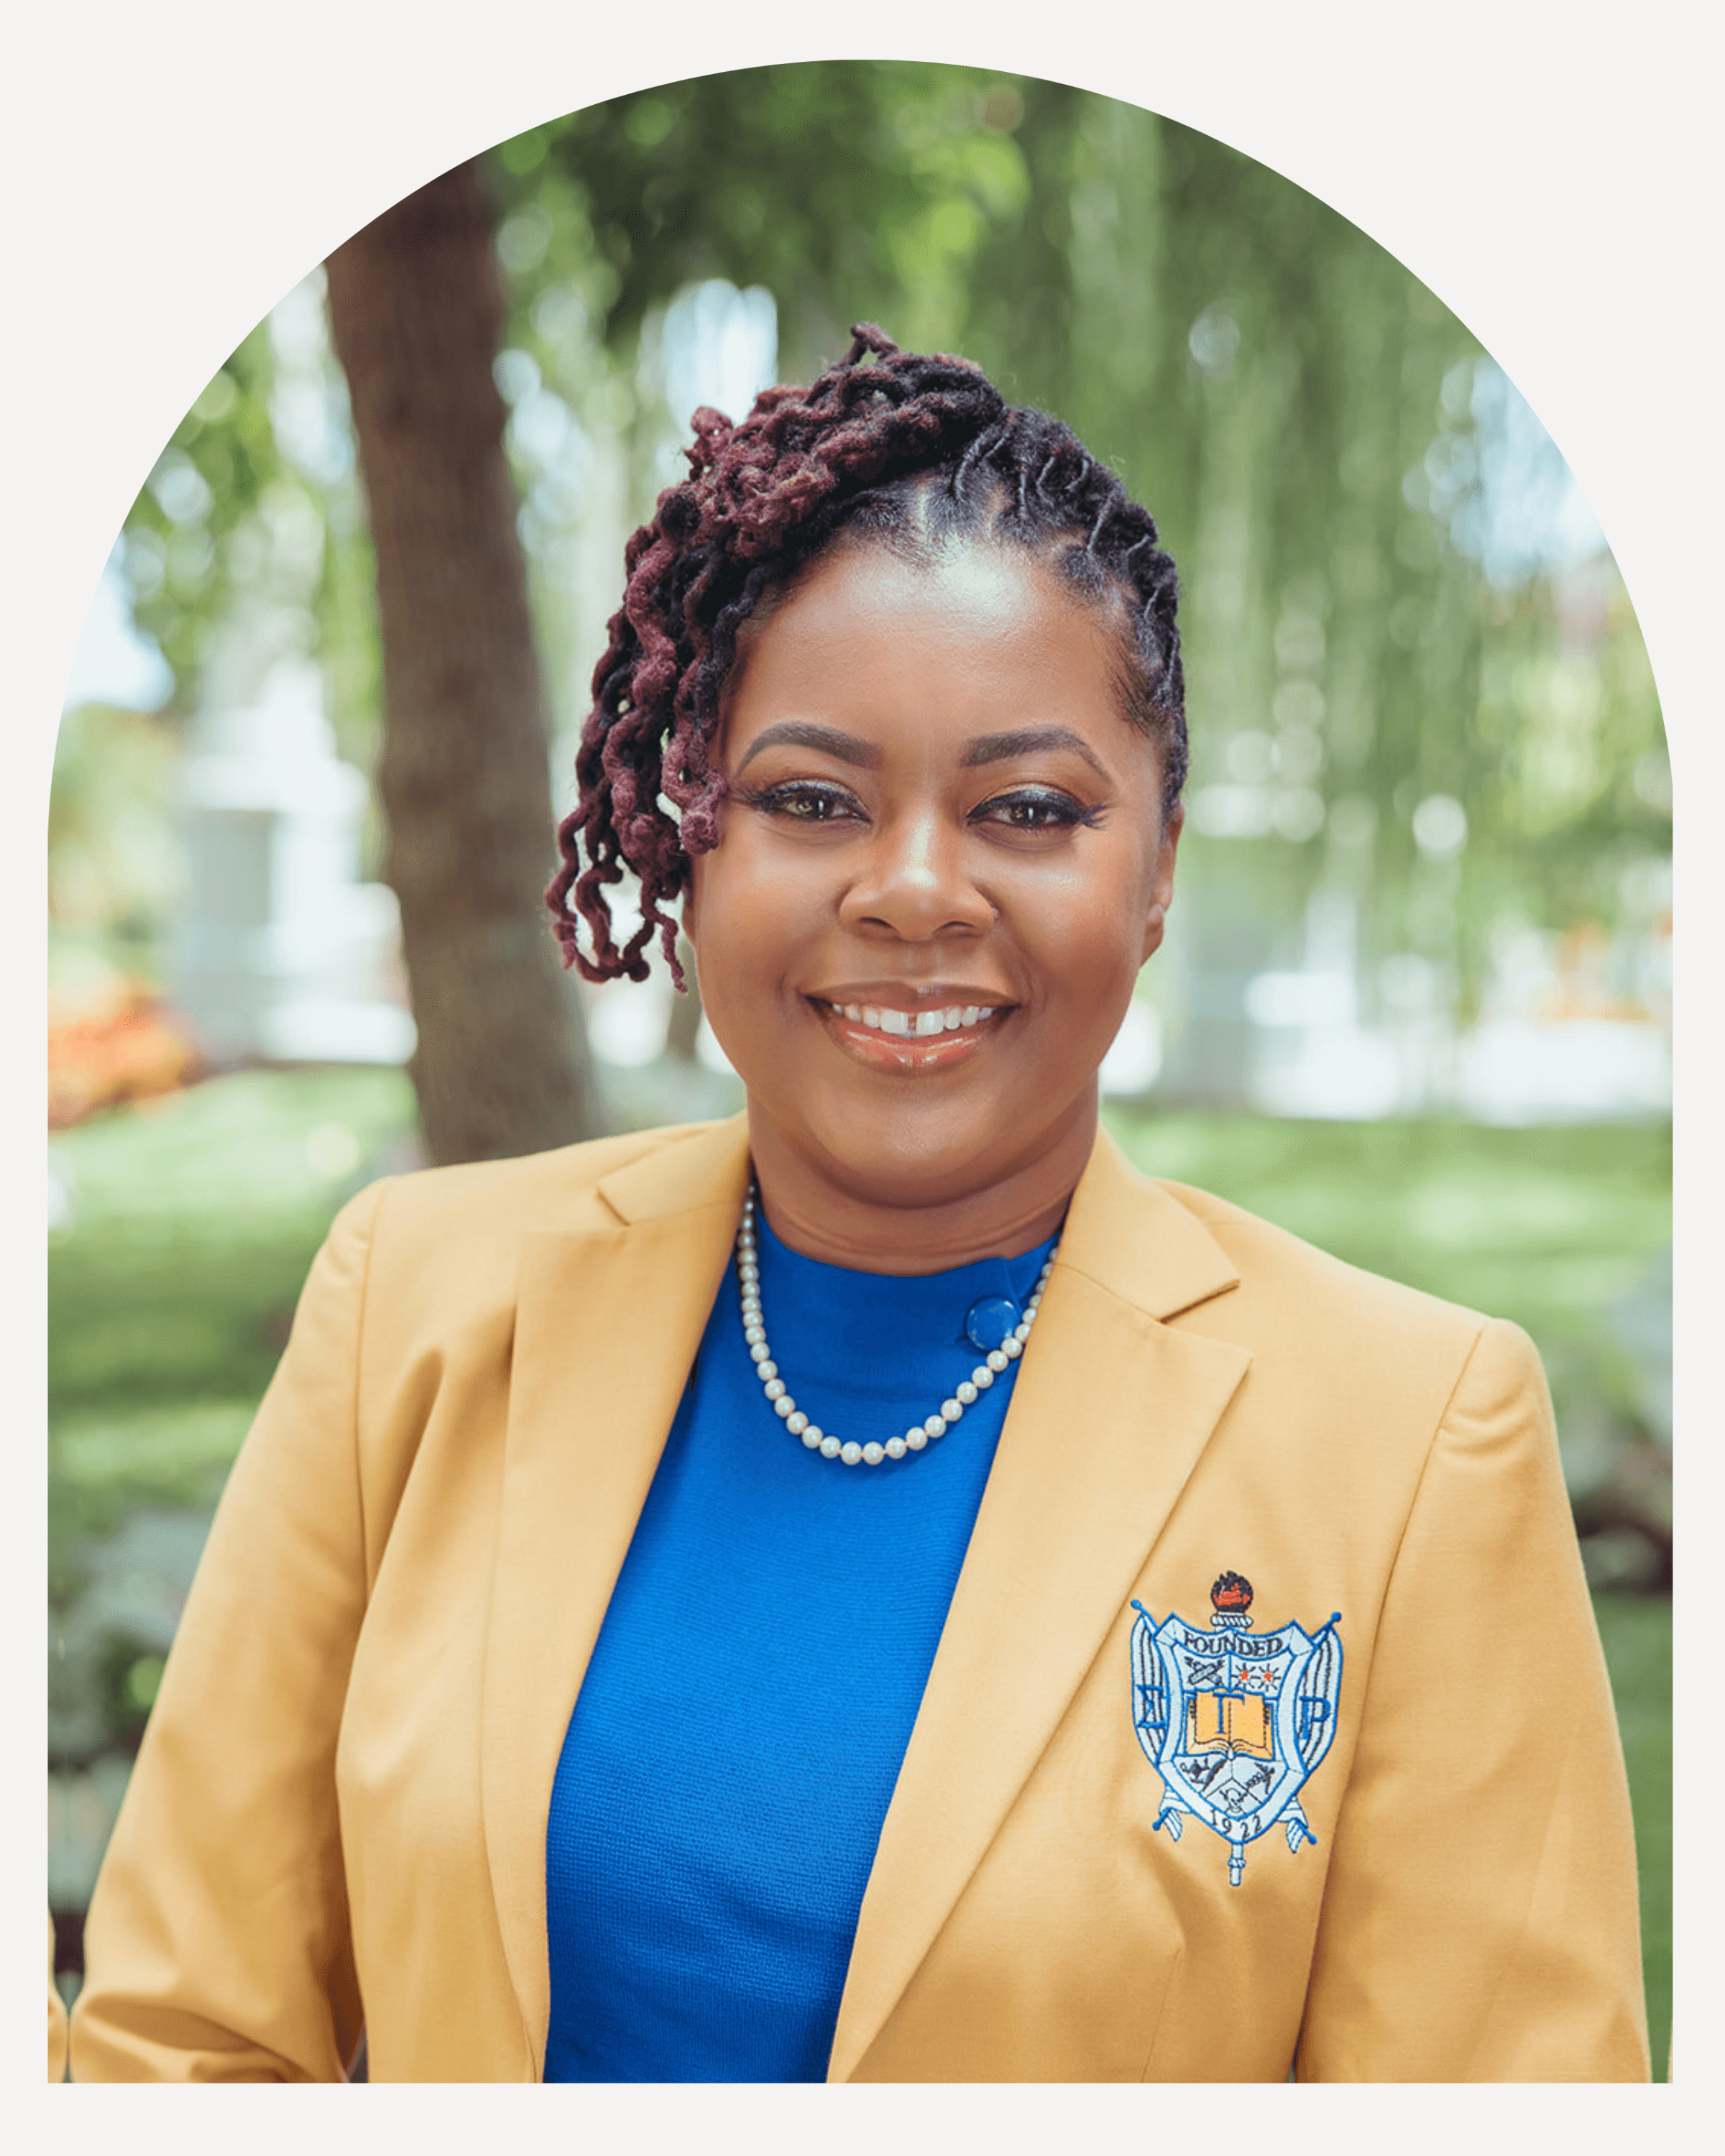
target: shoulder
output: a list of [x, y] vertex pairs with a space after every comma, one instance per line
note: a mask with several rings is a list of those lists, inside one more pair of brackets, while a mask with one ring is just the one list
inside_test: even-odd
[[1466, 1306], [1458, 1305], [1348, 1262], [1220, 1196], [1176, 1182], [1158, 1179], [1153, 1186], [1212, 1238], [1238, 1277], [1238, 1287], [1211, 1306], [1218, 1322], [1286, 1330], [1329, 1345], [1345, 1338], [1358, 1354], [1398, 1353], [1414, 1347], [1466, 1360], [1486, 1332], [1521, 1339], [1517, 1329]]
[[425, 1169], [374, 1183], [347, 1203], [331, 1232], [331, 1242], [358, 1240], [368, 1245], [373, 1259], [392, 1263], [406, 1259], [423, 1270], [441, 1253], [470, 1276], [485, 1272], [490, 1262], [512, 1266], [524, 1238], [543, 1233], [577, 1233], [618, 1224], [618, 1217], [600, 1188], [608, 1178], [659, 1159], [675, 1172], [675, 1149], [721, 1130], [717, 1124], [692, 1124], [662, 1127], [594, 1140], [536, 1154]]
[[1343, 1456], [1355, 1473], [1400, 1461], [1406, 1474], [1419, 1475], [1436, 1450], [1446, 1460], [1465, 1459], [1499, 1471], [1533, 1472], [1561, 1496], [1548, 1391], [1537, 1348], [1520, 1327], [1353, 1265], [1216, 1195], [1175, 1183], [1154, 1186], [1212, 1240], [1235, 1274], [1234, 1285], [1180, 1314], [1179, 1328], [1246, 1350], [1251, 1358], [1246, 1390], [1271, 1417], [1278, 1454], [1286, 1466], [1302, 1458], [1316, 1486], [1327, 1486]]

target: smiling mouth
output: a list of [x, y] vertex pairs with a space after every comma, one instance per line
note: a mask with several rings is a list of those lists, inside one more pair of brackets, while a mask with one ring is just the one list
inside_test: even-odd
[[961, 1064], [983, 1048], [1015, 1006], [957, 1003], [914, 1011], [865, 1003], [839, 1004], [812, 997], [808, 999], [824, 1020], [829, 1037], [851, 1058], [868, 1068], [890, 1075], [932, 1074]]

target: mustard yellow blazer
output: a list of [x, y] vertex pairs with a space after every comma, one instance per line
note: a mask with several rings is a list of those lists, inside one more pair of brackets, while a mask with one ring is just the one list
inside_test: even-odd
[[[1215, 1198], [1140, 1178], [1105, 1136], [1078, 1188], [877, 1851], [829, 2061], [832, 2081], [1353, 2081], [1645, 2080], [1647, 2071], [1630, 1819], [1609, 1694], [1570, 1525], [1543, 1374], [1521, 1332], [1344, 1266]], [[554, 1770], [573, 1701], [730, 1253], [748, 1170], [741, 1120], [403, 1178], [369, 1188], [341, 1214], [308, 1281], [289, 1348], [224, 1495], [95, 1894], [70, 2043], [74, 2079], [339, 2081], [365, 2030], [373, 2080], [534, 2081], [548, 2025], [545, 1836]], [[1315, 1843], [1264, 1833], [1231, 1884], [1227, 1840], [1194, 1812], [1161, 1825], [1165, 1787], [1135, 1727], [1134, 1611], [1210, 1628], [1212, 1584], [1227, 1569], [1253, 1583], [1255, 1629], [1332, 1627], [1343, 1654], [1331, 1745], [1296, 1799]]]

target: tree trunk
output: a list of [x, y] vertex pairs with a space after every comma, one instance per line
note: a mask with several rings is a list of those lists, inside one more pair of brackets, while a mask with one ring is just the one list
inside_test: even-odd
[[598, 1133], [604, 1119], [578, 1003], [559, 963], [542, 892], [556, 863], [547, 730], [512, 482], [502, 444], [505, 409], [492, 373], [503, 318], [503, 293], [492, 248], [492, 217], [475, 166], [468, 162], [431, 182], [345, 243], [326, 263], [332, 339], [347, 378], [375, 547], [383, 671], [383, 741], [377, 778], [389, 835], [384, 874], [399, 901], [404, 956], [419, 1041], [411, 1066], [427, 1150], [437, 1163], [518, 1155]]

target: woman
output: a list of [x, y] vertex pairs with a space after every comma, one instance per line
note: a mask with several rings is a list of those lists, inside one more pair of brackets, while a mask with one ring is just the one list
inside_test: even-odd
[[[700, 413], [691, 473], [634, 541], [552, 896], [567, 951], [591, 978], [642, 974], [655, 934], [674, 969], [680, 901], [711, 1024], [747, 1088], [744, 1117], [377, 1185], [337, 1219], [212, 1535], [91, 1912], [73, 2068], [82, 2077], [340, 2079], [365, 2033], [373, 2079], [1644, 2079], [1633, 1860], [1622, 1768], [1537, 1359], [1517, 1331], [1349, 1270], [1212, 1197], [1138, 1178], [1097, 1128], [1097, 1071], [1171, 900], [1186, 751], [1173, 570], [1150, 519], [1057, 422], [1014, 410], [967, 363], [903, 354], [870, 326], [813, 389], [769, 391], [741, 428]], [[626, 865], [640, 880], [641, 926], [619, 947], [605, 901]]]

